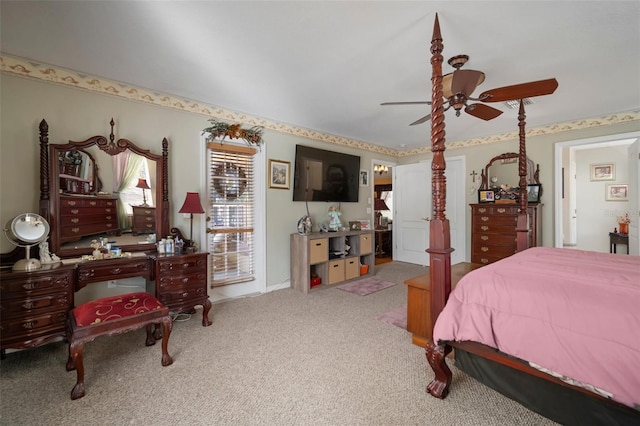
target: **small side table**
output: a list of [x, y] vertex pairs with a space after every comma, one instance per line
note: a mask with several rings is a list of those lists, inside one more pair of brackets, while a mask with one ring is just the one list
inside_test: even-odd
[[616, 253], [617, 244], [622, 244], [626, 245], [627, 250], [627, 254], [629, 254], [629, 239], [628, 234], [615, 233], [611, 232], [609, 233], [610, 241], [610, 253]]

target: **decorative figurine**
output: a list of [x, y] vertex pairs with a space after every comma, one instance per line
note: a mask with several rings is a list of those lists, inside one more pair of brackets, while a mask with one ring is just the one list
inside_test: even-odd
[[341, 212], [337, 211], [337, 209], [335, 205], [331, 205], [329, 208], [328, 216], [330, 217], [329, 228], [330, 231], [338, 231], [341, 227], [342, 225], [340, 220]]
[[311, 219], [309, 215], [305, 215], [299, 219], [297, 226], [298, 233], [303, 234], [307, 234], [311, 233], [312, 228], [312, 224]]
[[44, 241], [39, 244], [39, 256], [41, 264], [49, 264], [58, 263], [62, 260], [56, 255], [51, 253], [49, 249], [49, 243], [46, 241]]

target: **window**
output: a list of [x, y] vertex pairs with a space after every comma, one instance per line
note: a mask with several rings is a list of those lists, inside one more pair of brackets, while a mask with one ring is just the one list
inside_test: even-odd
[[209, 187], [208, 214], [210, 221], [208, 229], [208, 250], [211, 254], [212, 272], [211, 286], [214, 287], [250, 281], [254, 280], [254, 155], [256, 151], [252, 148], [212, 142], [208, 144], [209, 168]]
[[[132, 205], [135, 206], [142, 205], [146, 197], [146, 203], [150, 206], [154, 206], [153, 199], [153, 195], [154, 191], [150, 177], [149, 171], [148, 160], [144, 157], [131, 153], [130, 156], [135, 156], [141, 159], [134, 174], [134, 179], [130, 180], [128, 185], [125, 189], [120, 191], [120, 200], [128, 216], [132, 215]], [[151, 189], [144, 190], [135, 186], [140, 178], [145, 179], [148, 185]]]

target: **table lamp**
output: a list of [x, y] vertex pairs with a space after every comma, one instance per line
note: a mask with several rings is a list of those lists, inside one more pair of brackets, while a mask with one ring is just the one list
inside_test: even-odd
[[145, 190], [147, 189], [151, 189], [144, 178], [139, 178], [138, 182], [136, 186], [138, 188], [142, 188], [143, 194], [143, 204], [139, 206], [144, 207], [149, 207], [149, 206], [146, 201], [146, 195]]
[[190, 237], [188, 246], [192, 252], [194, 245], [192, 236], [193, 230], [193, 214], [200, 214], [204, 213], [204, 211], [200, 200], [199, 193], [195, 192], [187, 192], [187, 194], [183, 205], [179, 211], [179, 213], [185, 213], [190, 214]]
[[376, 219], [376, 227], [380, 227], [380, 220], [382, 216], [381, 210], [382, 211], [388, 211], [389, 209], [384, 200], [382, 199], [378, 198], [374, 199], [374, 208]]

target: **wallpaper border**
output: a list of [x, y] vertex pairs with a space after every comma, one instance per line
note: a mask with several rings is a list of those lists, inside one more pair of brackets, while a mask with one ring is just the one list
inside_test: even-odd
[[[262, 126], [266, 129], [278, 132], [397, 157], [402, 157], [430, 153], [430, 146], [406, 150], [397, 150], [361, 141], [260, 118], [191, 100], [156, 92], [111, 80], [35, 61], [1, 53], [0, 58], [0, 72], [86, 90], [97, 93], [114, 96], [167, 108], [203, 115], [209, 117], [241, 123], [251, 126]], [[631, 111], [555, 124], [534, 128], [527, 130], [527, 136], [544, 135], [611, 125], [627, 122], [640, 121], [640, 109]], [[462, 148], [518, 139], [518, 131], [484, 137], [446, 143], [447, 149]]]

